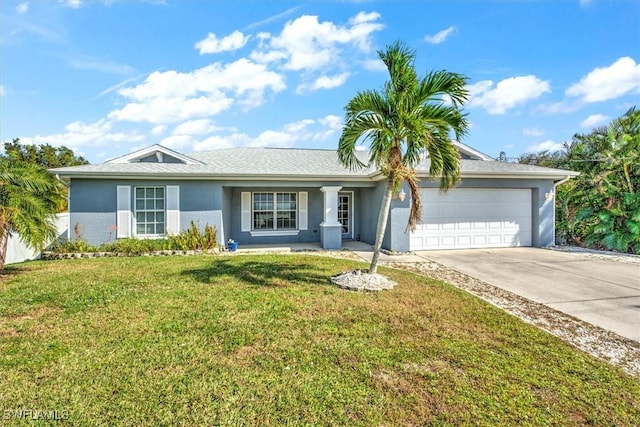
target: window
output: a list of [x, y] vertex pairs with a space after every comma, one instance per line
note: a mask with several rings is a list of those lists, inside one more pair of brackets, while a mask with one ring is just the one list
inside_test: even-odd
[[165, 234], [165, 187], [135, 187], [135, 209], [136, 235], [160, 235]]
[[342, 234], [350, 234], [350, 194], [339, 194], [338, 199], [338, 209], [337, 211], [338, 221], [342, 226]]
[[262, 192], [252, 194], [252, 224], [253, 230], [291, 230], [297, 228], [297, 193], [270, 193]]

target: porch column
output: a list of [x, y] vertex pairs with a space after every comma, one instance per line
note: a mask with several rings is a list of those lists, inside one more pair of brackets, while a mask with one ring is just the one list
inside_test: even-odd
[[320, 225], [321, 241], [321, 245], [323, 249], [341, 249], [342, 245], [342, 225], [338, 221], [337, 213], [338, 209], [338, 193], [342, 187], [340, 186], [325, 186], [320, 188], [324, 195], [324, 214], [323, 221]]

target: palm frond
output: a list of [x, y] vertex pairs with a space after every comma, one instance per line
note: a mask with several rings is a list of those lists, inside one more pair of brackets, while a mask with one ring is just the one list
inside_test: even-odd
[[40, 249], [56, 237], [55, 216], [64, 194], [64, 186], [53, 176], [41, 167], [30, 164], [0, 160], [0, 240], [2, 244], [0, 258], [4, 259], [8, 236], [14, 231], [18, 233], [22, 241], [33, 248]]
[[[462, 75], [444, 70], [430, 72], [420, 80], [415, 70], [415, 52], [401, 42], [395, 42], [378, 53], [389, 74], [389, 79], [380, 91], [362, 91], [350, 100], [345, 109], [345, 122], [339, 142], [338, 155], [342, 164], [351, 169], [361, 168], [365, 165], [357, 158], [355, 151], [358, 143], [367, 143], [370, 150], [369, 165], [373, 164], [387, 179], [387, 191], [397, 191], [405, 181], [411, 190], [411, 207], [408, 227], [413, 229], [420, 219], [421, 207], [419, 192], [419, 182], [414, 169], [426, 151], [431, 157], [430, 176], [440, 178], [440, 186], [444, 191], [455, 185], [460, 179], [460, 155], [451, 140], [452, 133], [458, 140], [468, 132], [469, 124], [461, 108], [470, 96], [466, 87], [467, 78]], [[377, 236], [374, 248], [379, 248], [382, 236]], [[384, 227], [378, 224], [378, 233], [384, 233]]]
[[464, 76], [460, 74], [443, 70], [429, 72], [420, 82], [417, 92], [417, 97], [422, 100], [422, 103], [430, 102], [439, 103], [446, 103], [449, 99], [456, 108], [466, 103], [469, 97], [469, 93], [467, 86], [468, 79]]

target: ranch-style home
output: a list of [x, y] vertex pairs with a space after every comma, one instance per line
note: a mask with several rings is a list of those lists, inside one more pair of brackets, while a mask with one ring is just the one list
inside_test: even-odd
[[[340, 249], [343, 240], [350, 239], [373, 243], [385, 182], [382, 175], [373, 168], [351, 171], [340, 164], [335, 150], [280, 148], [230, 148], [186, 155], [159, 145], [154, 145], [100, 164], [51, 169], [53, 173], [69, 185], [69, 239], [82, 238], [93, 245], [128, 237], [155, 238], [185, 230], [193, 220], [202, 227], [207, 223], [216, 226], [221, 245], [231, 238], [240, 244], [269, 244], [303, 242], [317, 242], [325, 249]], [[413, 232], [407, 230], [410, 201], [407, 189], [393, 197], [383, 248], [399, 252], [417, 250], [529, 246], [542, 247], [554, 244], [554, 199], [556, 185], [578, 174], [570, 171], [497, 161], [464, 144], [455, 142], [461, 157], [461, 182], [456, 188], [442, 194], [438, 188], [439, 182], [428, 179], [429, 161], [428, 155], [416, 169], [419, 177], [423, 207], [422, 222]], [[357, 152], [366, 163], [368, 152]]]

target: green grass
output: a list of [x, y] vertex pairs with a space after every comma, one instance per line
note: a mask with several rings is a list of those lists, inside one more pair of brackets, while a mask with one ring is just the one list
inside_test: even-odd
[[637, 425], [640, 421], [640, 381], [449, 285], [405, 272], [380, 269], [399, 283], [393, 291], [371, 294], [343, 291], [327, 283], [328, 275], [364, 266], [350, 261], [303, 255], [256, 255], [242, 256], [151, 258], [108, 258], [28, 263], [8, 268], [0, 282], [0, 414], [8, 419], [13, 410], [56, 411], [68, 416], [67, 425], [366, 425]]

